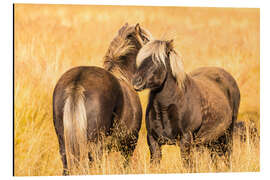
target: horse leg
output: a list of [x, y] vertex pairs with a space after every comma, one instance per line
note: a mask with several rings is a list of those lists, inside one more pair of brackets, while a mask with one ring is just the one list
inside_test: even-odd
[[93, 148], [89, 148], [88, 157], [88, 164], [90, 168], [91, 168], [95, 159], [94, 157], [94, 153], [92, 152], [94, 152]]
[[218, 170], [218, 164], [217, 157], [222, 156], [223, 154], [222, 148], [221, 147], [221, 143], [220, 145], [221, 141], [220, 140], [225, 137], [221, 137], [215, 142], [211, 142], [207, 144], [206, 145], [206, 146], [208, 149], [210, 153], [211, 160], [216, 170], [217, 168]]
[[160, 161], [162, 157], [161, 146], [153, 137], [152, 135], [148, 133], [147, 136], [147, 141], [150, 151], [150, 163], [153, 164], [160, 164]]
[[53, 120], [55, 129], [59, 144], [59, 151], [61, 158], [63, 166], [63, 170], [62, 175], [66, 176], [67, 175], [69, 174], [68, 171], [67, 161], [65, 145], [64, 137], [64, 133], [63, 128], [64, 130], [63, 124], [61, 118], [60, 116], [60, 118], [55, 115], [55, 111], [53, 114]]
[[129, 165], [130, 159], [132, 156], [136, 146], [138, 138], [138, 136], [134, 135], [129, 135], [127, 136], [122, 138], [122, 140], [120, 140], [120, 150], [121, 154], [124, 158], [124, 168], [127, 168]]
[[209, 149], [211, 154], [211, 159], [216, 168], [217, 169], [218, 169], [217, 158], [217, 156], [222, 157], [223, 155], [224, 159], [224, 162], [227, 168], [228, 167], [230, 170], [231, 166], [231, 161], [232, 143], [232, 131], [230, 127], [228, 130], [223, 136], [219, 137], [217, 141], [210, 144], [208, 146]]
[[104, 141], [103, 136], [100, 135], [96, 133], [94, 138], [89, 136], [88, 139], [91, 139], [88, 142], [88, 146], [89, 150], [88, 155], [89, 167], [91, 167], [94, 161], [98, 163], [99, 164], [99, 168], [101, 168], [101, 164], [100, 163], [102, 159], [104, 147]]
[[67, 160], [66, 156], [66, 152], [65, 148], [64, 139], [61, 135], [57, 134], [58, 139], [59, 143], [59, 151], [60, 153], [63, 166], [63, 170], [62, 175], [67, 176], [68, 174]]
[[62, 147], [60, 151], [62, 161], [63, 165], [63, 170], [62, 175], [67, 176], [68, 174], [67, 160], [66, 157], [65, 147]]
[[193, 163], [192, 159], [191, 158], [191, 150], [192, 134], [189, 132], [185, 133], [184, 133], [180, 141], [180, 152], [184, 167], [190, 169], [192, 167]]
[[89, 166], [90, 167], [92, 167], [94, 160], [95, 162], [101, 170], [102, 168], [102, 160], [104, 149], [104, 145], [103, 141], [99, 140], [97, 142], [93, 143], [93, 145], [90, 152], [88, 152]]
[[104, 148], [103, 143], [99, 143], [98, 146], [97, 153], [97, 157], [98, 161], [101, 161], [102, 160], [103, 152]]
[[233, 124], [232, 124], [227, 131], [225, 135], [225, 137], [224, 141], [225, 141], [222, 145], [223, 155], [224, 153], [225, 159], [225, 163], [228, 168], [231, 169], [231, 157], [233, 145]]

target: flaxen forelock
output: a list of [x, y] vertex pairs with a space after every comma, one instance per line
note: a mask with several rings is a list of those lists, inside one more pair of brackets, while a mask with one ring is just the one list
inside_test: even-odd
[[166, 69], [166, 58], [169, 58], [171, 70], [172, 70], [172, 75], [176, 78], [178, 85], [181, 89], [184, 87], [184, 83], [186, 75], [184, 71], [184, 69], [182, 61], [182, 57], [174, 50], [172, 42], [158, 40], [154, 40], [149, 42], [144, 46], [142, 47], [138, 54], [136, 59], [136, 63], [137, 67], [139, 67], [145, 59], [151, 56], [152, 56], [153, 63], [159, 65], [164, 65]]

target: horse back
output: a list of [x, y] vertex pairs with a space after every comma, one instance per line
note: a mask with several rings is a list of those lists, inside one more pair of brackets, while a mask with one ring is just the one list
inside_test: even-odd
[[236, 81], [232, 76], [232, 75], [223, 69], [222, 68], [214, 67], [202, 67], [190, 73], [190, 76], [196, 79], [206, 79], [210, 81], [216, 85], [224, 94], [227, 98], [229, 102], [230, 106], [234, 113], [234, 116], [237, 116], [240, 102], [240, 91]]
[[117, 79], [110, 73], [102, 68], [81, 66], [73, 68], [62, 75], [57, 84], [54, 90], [53, 101], [54, 120], [56, 126], [61, 126], [63, 117], [63, 110], [67, 96], [67, 91], [74, 91], [75, 94], [80, 88], [83, 89], [84, 102], [86, 107], [87, 127], [89, 131], [89, 137], [95, 137], [98, 130], [103, 129], [106, 133], [110, 129], [113, 123], [114, 118], [114, 114], [121, 116], [122, 105], [123, 101], [123, 95], [121, 87]]

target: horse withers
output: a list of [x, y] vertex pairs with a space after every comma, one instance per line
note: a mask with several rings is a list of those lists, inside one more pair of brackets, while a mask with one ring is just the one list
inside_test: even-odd
[[146, 112], [147, 141], [149, 146], [151, 157], [151, 162], [159, 163], [161, 158], [161, 146], [165, 144], [180, 144], [181, 154], [185, 165], [190, 165], [190, 151], [192, 146], [205, 145], [210, 148], [213, 156], [218, 152], [219, 155], [226, 153], [230, 154], [232, 146], [232, 138], [233, 126], [237, 118], [238, 111], [240, 100], [240, 92], [236, 82], [230, 74], [221, 68], [213, 67], [206, 67], [198, 69], [188, 74], [184, 70], [181, 56], [174, 50], [173, 41], [152, 40], [142, 47], [137, 56], [136, 61], [138, 68], [133, 80], [133, 87], [138, 91], [149, 88], [150, 92], [149, 100]]
[[55, 87], [53, 95], [53, 116], [54, 124], [59, 143], [59, 148], [62, 159], [64, 175], [77, 173], [74, 169], [84, 170], [83, 174], [87, 173], [89, 164], [93, 159], [93, 153], [88, 145], [93, 144], [97, 145], [97, 154], [99, 160], [102, 154], [102, 150], [107, 137], [110, 136], [116, 141], [116, 145], [125, 159], [125, 166], [127, 165], [130, 157], [132, 155], [137, 143], [139, 131], [141, 126], [142, 116], [142, 111], [139, 97], [132, 87], [131, 82], [132, 77], [136, 69], [136, 56], [140, 48], [151, 39], [151, 34], [137, 24], [136, 26], [125, 24], [118, 32], [117, 36], [112, 41], [104, 58], [104, 69], [98, 67], [88, 66], [75, 67], [69, 70], [61, 76]]

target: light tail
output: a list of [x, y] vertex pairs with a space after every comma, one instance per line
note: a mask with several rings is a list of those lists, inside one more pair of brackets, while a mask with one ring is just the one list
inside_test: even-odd
[[83, 174], [87, 173], [88, 169], [88, 161], [87, 138], [87, 119], [86, 115], [85, 102], [84, 89], [82, 86], [78, 86], [74, 87], [73, 85], [68, 87], [65, 91], [66, 95], [65, 105], [64, 106], [63, 113], [64, 135], [66, 154], [67, 159], [68, 167], [70, 174]]

